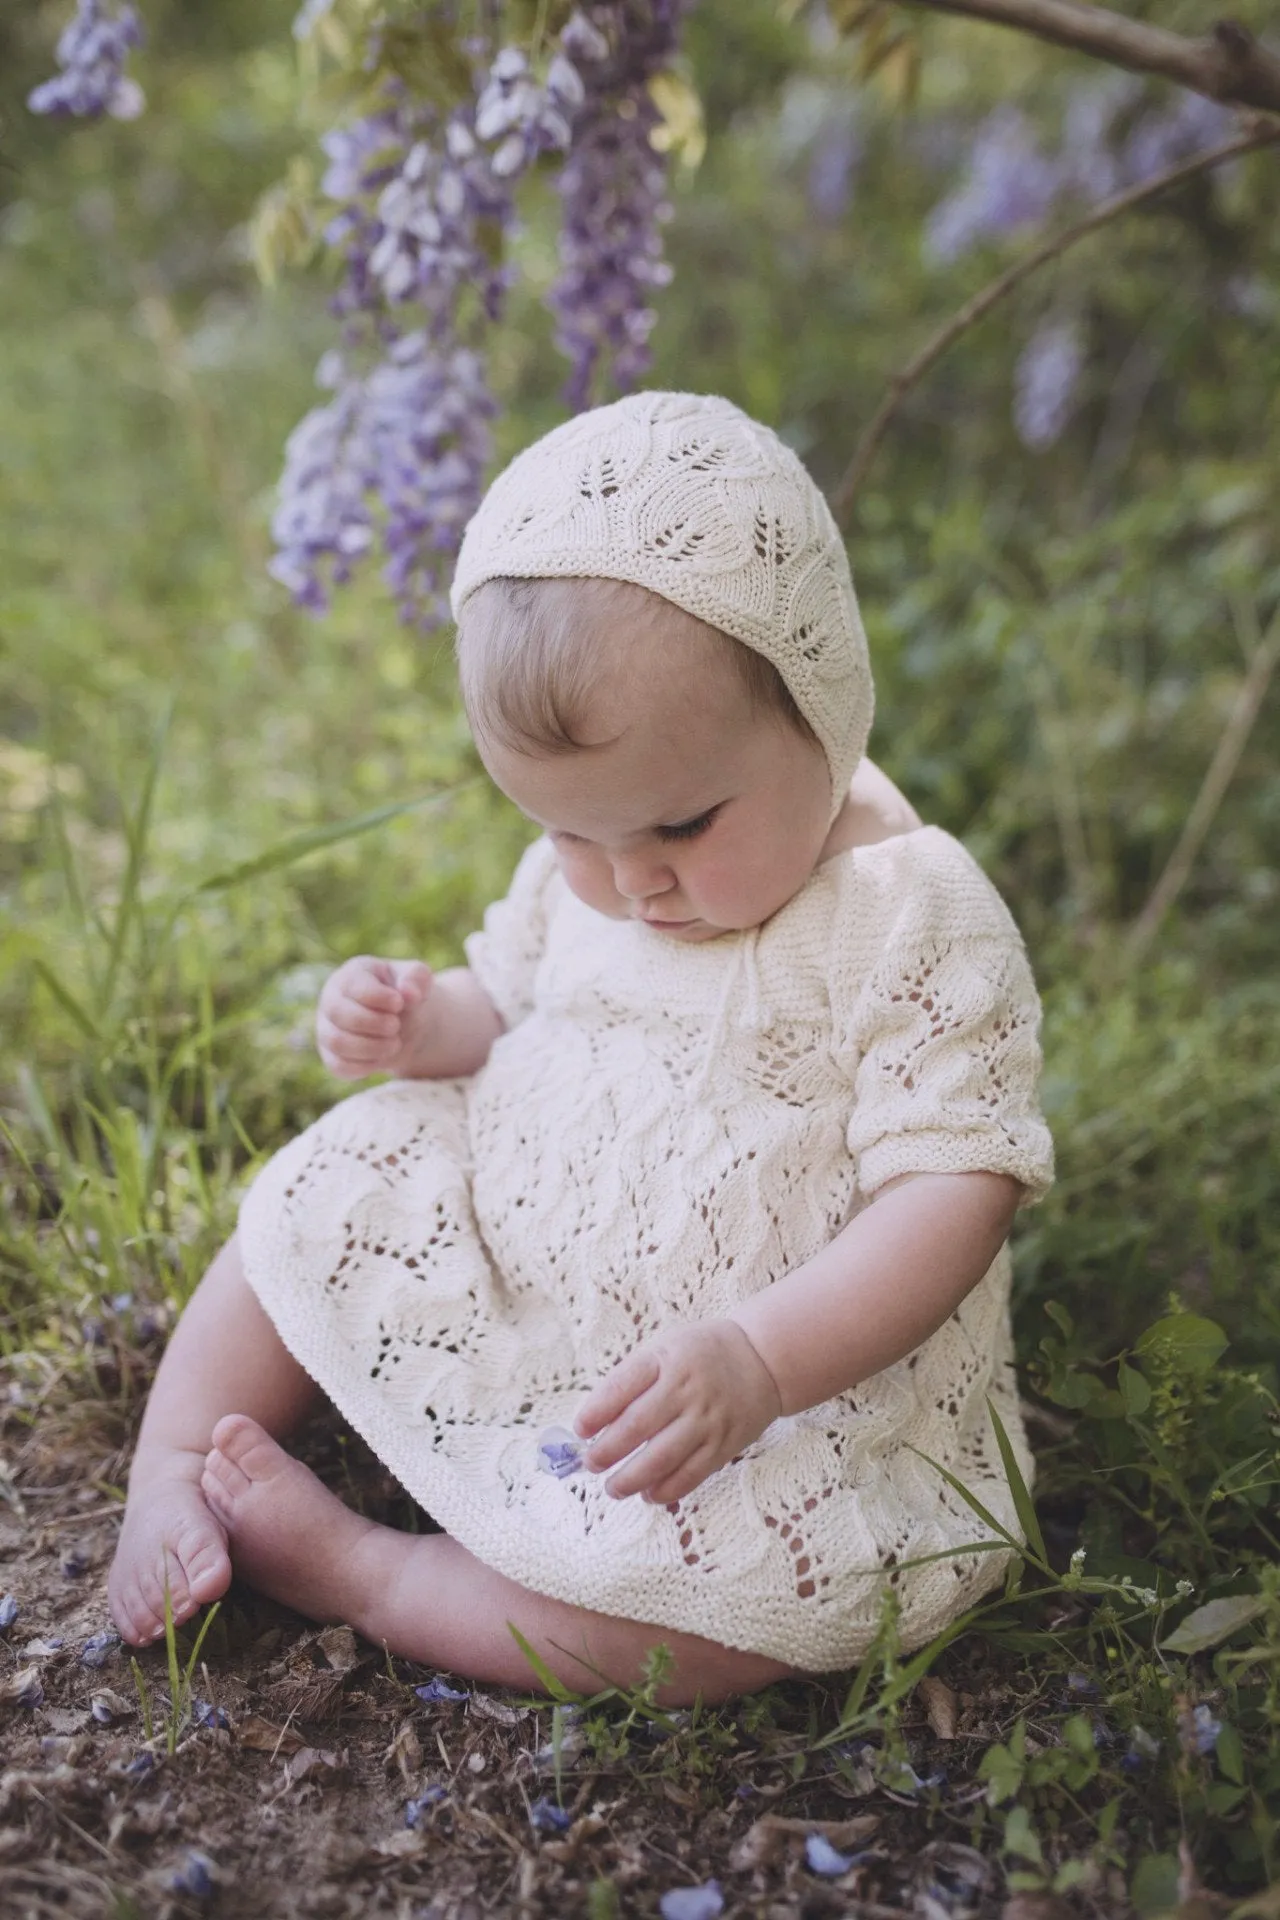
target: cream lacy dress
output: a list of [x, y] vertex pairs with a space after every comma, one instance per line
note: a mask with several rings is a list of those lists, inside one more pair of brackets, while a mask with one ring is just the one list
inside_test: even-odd
[[528, 1587], [598, 1611], [680, 1629], [817, 1672], [852, 1664], [872, 1639], [886, 1580], [900, 1597], [905, 1645], [922, 1643], [1001, 1577], [1005, 1553], [955, 1554], [988, 1532], [922, 1455], [946, 1465], [1013, 1534], [1019, 1530], [985, 1404], [991, 1396], [1030, 1475], [1011, 1362], [1006, 1252], [941, 1329], [905, 1359], [831, 1400], [775, 1422], [743, 1453], [670, 1508], [606, 1496], [601, 1474], [558, 1478], [538, 1468], [540, 1430], [570, 1423], [586, 1392], [628, 1352], [672, 1320], [716, 1316], [802, 1265], [896, 1174], [990, 1169], [1015, 1175], [1036, 1199], [1052, 1180], [1052, 1143], [1036, 1106], [1038, 1003], [1021, 940], [1001, 899], [959, 842], [927, 827], [830, 858], [764, 927], [695, 945], [594, 913], [567, 890], [547, 840], [533, 844], [466, 955], [508, 1025], [481, 1071], [468, 1081], [392, 1081], [344, 1100], [268, 1162], [242, 1203], [245, 1272], [288, 1347], [419, 1504], [479, 1559]]

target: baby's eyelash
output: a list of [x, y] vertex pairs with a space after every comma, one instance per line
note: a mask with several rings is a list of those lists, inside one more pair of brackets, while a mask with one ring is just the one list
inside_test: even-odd
[[703, 814], [684, 822], [656, 829], [658, 838], [665, 841], [693, 839], [705, 832], [711, 825], [720, 809], [716, 806]]

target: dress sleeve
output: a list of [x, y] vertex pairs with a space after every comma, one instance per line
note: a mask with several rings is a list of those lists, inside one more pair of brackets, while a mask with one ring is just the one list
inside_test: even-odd
[[545, 949], [550, 907], [549, 897], [558, 878], [558, 867], [552, 843], [544, 836], [535, 841], [524, 853], [517, 866], [507, 895], [486, 909], [482, 930], [469, 935], [463, 943], [467, 962], [509, 1029], [523, 1019], [533, 1010], [535, 977]]
[[935, 829], [908, 837], [919, 844], [886, 864], [864, 903], [863, 932], [879, 924], [842, 1036], [844, 1062], [854, 1082], [854, 1106], [846, 1135], [864, 1195], [903, 1173], [994, 1171], [1010, 1174], [1024, 1185], [1023, 1207], [1043, 1198], [1053, 1180], [1053, 1142], [1038, 1106], [1038, 1085], [1042, 1064], [1039, 1002], [1022, 939], [1004, 903], [963, 846]]

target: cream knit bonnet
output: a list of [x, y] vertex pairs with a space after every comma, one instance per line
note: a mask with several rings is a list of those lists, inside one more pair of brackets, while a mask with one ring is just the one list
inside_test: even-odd
[[527, 448], [495, 479], [463, 536], [451, 596], [455, 620], [473, 591], [492, 578], [604, 577], [646, 587], [758, 652], [774, 664], [827, 755], [837, 811], [865, 749], [873, 713], [873, 690], [867, 648], [845, 550], [825, 500], [794, 453], [775, 434], [720, 397], [643, 391], [574, 417]]

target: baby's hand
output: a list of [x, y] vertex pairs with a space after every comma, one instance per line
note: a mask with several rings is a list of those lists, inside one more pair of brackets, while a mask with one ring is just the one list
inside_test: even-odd
[[591, 1393], [574, 1420], [575, 1431], [584, 1438], [608, 1429], [583, 1455], [589, 1471], [603, 1471], [640, 1446], [643, 1450], [606, 1484], [606, 1491], [616, 1499], [641, 1492], [649, 1503], [664, 1504], [684, 1496], [761, 1434], [782, 1412], [777, 1388], [746, 1333], [730, 1319], [673, 1326], [635, 1350]]
[[424, 963], [359, 956], [344, 963], [327, 980], [321, 992], [316, 1017], [317, 1042], [323, 1063], [339, 1078], [359, 1079], [378, 1072], [403, 1073], [410, 1067], [413, 1049], [414, 1014], [426, 999], [434, 976]]

